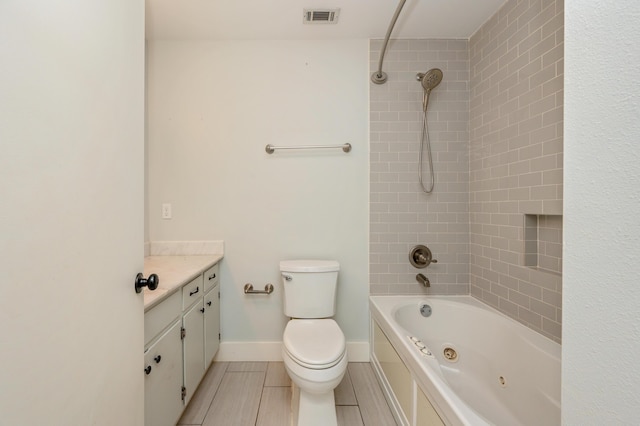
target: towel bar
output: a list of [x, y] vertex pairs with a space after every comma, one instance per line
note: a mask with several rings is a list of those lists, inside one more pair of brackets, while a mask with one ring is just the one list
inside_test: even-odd
[[340, 148], [346, 153], [350, 152], [352, 147], [350, 143], [346, 143], [342, 145], [312, 145], [290, 146], [274, 146], [270, 144], [266, 145], [265, 150], [268, 154], [272, 154], [275, 150], [282, 149], [317, 149], [336, 148]]

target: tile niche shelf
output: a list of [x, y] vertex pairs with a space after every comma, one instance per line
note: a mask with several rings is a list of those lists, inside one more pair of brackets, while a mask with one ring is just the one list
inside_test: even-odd
[[524, 265], [538, 270], [558, 275], [562, 275], [562, 227], [563, 219], [561, 215], [524, 214]]

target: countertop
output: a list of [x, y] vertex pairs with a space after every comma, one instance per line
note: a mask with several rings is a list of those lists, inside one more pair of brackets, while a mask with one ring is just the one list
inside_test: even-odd
[[145, 257], [144, 262], [144, 276], [147, 277], [151, 274], [156, 274], [159, 279], [159, 284], [157, 290], [151, 291], [146, 288], [143, 289], [144, 299], [144, 310], [147, 311], [178, 290], [194, 278], [218, 262], [223, 258], [223, 254], [212, 254], [210, 255], [168, 256], [153, 256]]

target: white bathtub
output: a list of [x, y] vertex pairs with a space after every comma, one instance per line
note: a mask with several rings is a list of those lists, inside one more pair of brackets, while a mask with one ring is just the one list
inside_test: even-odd
[[[470, 296], [370, 296], [372, 324], [372, 362], [400, 423], [412, 425], [432, 422], [420, 419], [422, 407], [419, 402], [421, 391], [445, 425], [560, 425], [560, 345], [520, 324]], [[393, 350], [385, 349], [384, 344], [393, 349], [408, 371], [404, 373], [389, 360], [394, 357]], [[406, 386], [402, 374], [410, 374], [413, 388], [403, 396]], [[420, 307], [426, 304], [433, 310], [429, 317], [421, 316]], [[452, 348], [458, 358], [453, 362], [445, 358], [445, 349], [451, 358], [454, 353], [446, 348]]]

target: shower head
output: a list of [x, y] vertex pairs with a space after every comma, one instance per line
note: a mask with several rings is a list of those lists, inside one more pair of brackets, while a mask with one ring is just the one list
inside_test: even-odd
[[437, 68], [433, 68], [425, 73], [421, 73], [417, 74], [417, 80], [419, 80], [427, 94], [433, 89], [441, 83], [443, 76], [443, 74], [441, 70]]

